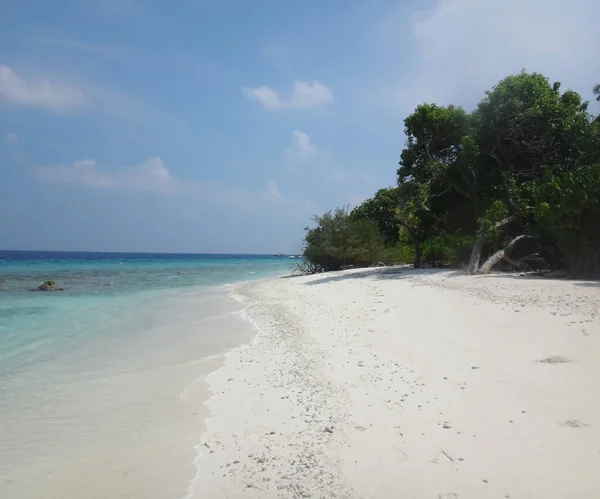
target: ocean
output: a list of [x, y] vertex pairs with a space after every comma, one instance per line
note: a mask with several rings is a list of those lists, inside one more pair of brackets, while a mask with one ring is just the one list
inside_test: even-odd
[[[250, 340], [254, 332], [242, 315], [242, 306], [229, 295], [228, 284], [286, 274], [292, 261], [284, 257], [252, 255], [218, 255], [44, 252], [0, 251], [0, 497], [20, 498], [195, 497], [188, 487], [194, 473], [194, 460], [207, 415], [203, 404], [209, 395], [202, 380], [221, 364], [225, 351]], [[62, 291], [49, 292], [33, 291], [46, 280], [53, 280]]]

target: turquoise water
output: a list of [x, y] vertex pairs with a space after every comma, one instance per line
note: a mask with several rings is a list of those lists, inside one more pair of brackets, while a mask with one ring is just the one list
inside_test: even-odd
[[[77, 344], [90, 338], [121, 332], [129, 320], [136, 320], [136, 327], [143, 327], [143, 308], [152, 306], [154, 302], [194, 289], [216, 287], [235, 282], [280, 275], [287, 272], [290, 264], [289, 258], [249, 255], [138, 254], [30, 252], [0, 251], [0, 376], [27, 364], [49, 360], [62, 349], [75, 348]], [[52, 280], [64, 290], [59, 292], [43, 292], [31, 291], [47, 280]]]
[[[0, 497], [42, 499], [127, 497], [131, 499], [183, 497], [195, 473], [194, 462], [206, 415], [204, 401], [210, 396], [202, 380], [219, 365], [225, 352], [249, 340], [255, 332], [243, 318], [243, 305], [230, 297], [228, 284], [289, 273], [289, 258], [262, 256], [0, 252], [0, 422]], [[65, 290], [52, 292], [32, 291], [48, 279]]]

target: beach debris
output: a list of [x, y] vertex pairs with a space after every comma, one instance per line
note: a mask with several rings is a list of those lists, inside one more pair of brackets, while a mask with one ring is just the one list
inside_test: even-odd
[[553, 364], [553, 365], [571, 362], [570, 360], [563, 356], [559, 355], [554, 355], [556, 356], [552, 356], [536, 361], [539, 363], [549, 364]]
[[62, 288], [57, 288], [55, 282], [53, 281], [47, 280], [49, 281], [46, 281], [37, 288], [37, 290], [42, 291], [61, 291], [64, 289]]
[[333, 433], [333, 426], [326, 426], [324, 429], [324, 431], [329, 433]]
[[452, 427], [450, 423], [446, 421], [446, 422], [443, 423], [442, 428], [446, 429], [450, 429]]
[[569, 421], [565, 421], [564, 425], [569, 427], [576, 428], [584, 427], [588, 426], [587, 424], [577, 420], [567, 420]]
[[440, 448], [441, 453], [451, 462], [454, 463], [454, 460], [451, 455], [447, 453], [444, 449]]

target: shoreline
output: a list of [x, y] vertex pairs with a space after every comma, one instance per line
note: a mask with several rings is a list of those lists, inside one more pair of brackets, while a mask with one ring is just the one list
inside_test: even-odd
[[37, 364], [6, 379], [2, 391], [4, 403], [0, 408], [5, 433], [2, 440], [3, 454], [0, 460], [0, 496], [53, 498], [81, 495], [91, 498], [116, 497], [147, 498], [182, 497], [189, 488], [196, 471], [197, 447], [205, 430], [203, 420], [209, 414], [204, 402], [211, 396], [205, 378], [223, 365], [225, 354], [233, 347], [246, 342], [255, 334], [240, 315], [241, 307], [230, 298], [226, 289], [216, 286], [165, 293], [157, 302], [139, 302], [130, 322], [122, 322], [123, 326], [132, 328], [93, 338], [74, 349], [65, 350], [52, 362]]
[[[600, 464], [600, 449], [592, 450], [590, 442], [600, 435], [594, 423], [600, 416], [600, 404], [592, 400], [600, 378], [600, 284], [499, 275], [465, 277], [453, 271], [435, 269], [418, 271], [386, 267], [362, 269], [284, 279], [280, 277], [235, 284], [231, 294], [239, 293], [246, 302], [243, 314], [257, 332], [251, 340], [224, 353], [224, 363], [204, 379], [210, 390], [200, 450], [194, 462], [197, 471], [186, 499], [199, 497], [232, 498], [308, 497], [387, 498], [406, 493], [411, 497], [520, 497], [524, 496], [558, 498], [567, 493], [591, 498], [600, 484], [591, 471]], [[573, 413], [545, 400], [537, 391], [559, 394]], [[548, 455], [521, 446], [528, 437], [534, 446], [547, 440]], [[550, 369], [559, 370], [565, 379], [553, 380]], [[575, 338], [564, 337], [578, 326], [581, 330]], [[534, 390], [518, 379], [529, 381], [539, 389]], [[535, 332], [536, 328], [548, 336], [541, 339]], [[523, 469], [529, 470], [530, 478], [520, 476]], [[577, 465], [566, 463], [569, 456]]]
[[[208, 430], [207, 424], [214, 416], [211, 412], [208, 406], [212, 398], [218, 396], [211, 386], [209, 379], [212, 375], [217, 373], [224, 368], [229, 355], [246, 346], [251, 346], [253, 342], [260, 333], [245, 314], [245, 309], [236, 312], [253, 329], [255, 334], [247, 341], [239, 344], [226, 351], [213, 356], [218, 361], [218, 365], [201, 378], [201, 381], [209, 395], [202, 403], [203, 406], [207, 413], [202, 422], [199, 442], [193, 446], [196, 453], [192, 462], [194, 470], [194, 474], [189, 481], [188, 490], [180, 499], [194, 499], [196, 495], [195, 489], [198, 484], [200, 475], [200, 462], [208, 448], [205, 441], [205, 436]], [[281, 276], [247, 281], [242, 281], [235, 283], [228, 283], [219, 287], [228, 291], [227, 295], [228, 299], [241, 303], [240, 296], [236, 294], [236, 288], [252, 283], [259, 283], [281, 278]]]

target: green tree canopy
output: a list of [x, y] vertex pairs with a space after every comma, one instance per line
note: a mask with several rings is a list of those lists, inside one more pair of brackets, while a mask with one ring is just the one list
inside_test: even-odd
[[[437, 245], [436, 255], [453, 254], [439, 248], [444, 244], [463, 244], [467, 240], [474, 241], [467, 269], [472, 272], [488, 270], [499, 261], [515, 266], [519, 261], [540, 262], [543, 254], [548, 266], [566, 261], [574, 274], [599, 272], [597, 260], [599, 238], [593, 220], [597, 220], [600, 197], [597, 187], [597, 178], [600, 161], [600, 119], [588, 114], [588, 103], [572, 90], [561, 91], [559, 82], [551, 83], [543, 74], [522, 72], [505, 78], [488, 91], [472, 113], [453, 105], [445, 107], [430, 103], [420, 105], [404, 121], [405, 145], [400, 155], [396, 187], [382, 189], [351, 212], [346, 243], [351, 248], [368, 243], [358, 237], [354, 223], [367, 222], [375, 224], [361, 230], [370, 234], [375, 226], [379, 238], [389, 247], [400, 244], [405, 234], [412, 241], [415, 267], [420, 264], [421, 248]], [[517, 261], [509, 253], [522, 251], [524, 242], [536, 239], [540, 250]], [[494, 258], [482, 267], [480, 258], [494, 254]], [[329, 222], [328, 218], [318, 221], [323, 231]], [[340, 224], [342, 215], [333, 213], [333, 219]], [[600, 84], [593, 91], [600, 98]], [[346, 244], [338, 239], [337, 246]]]

